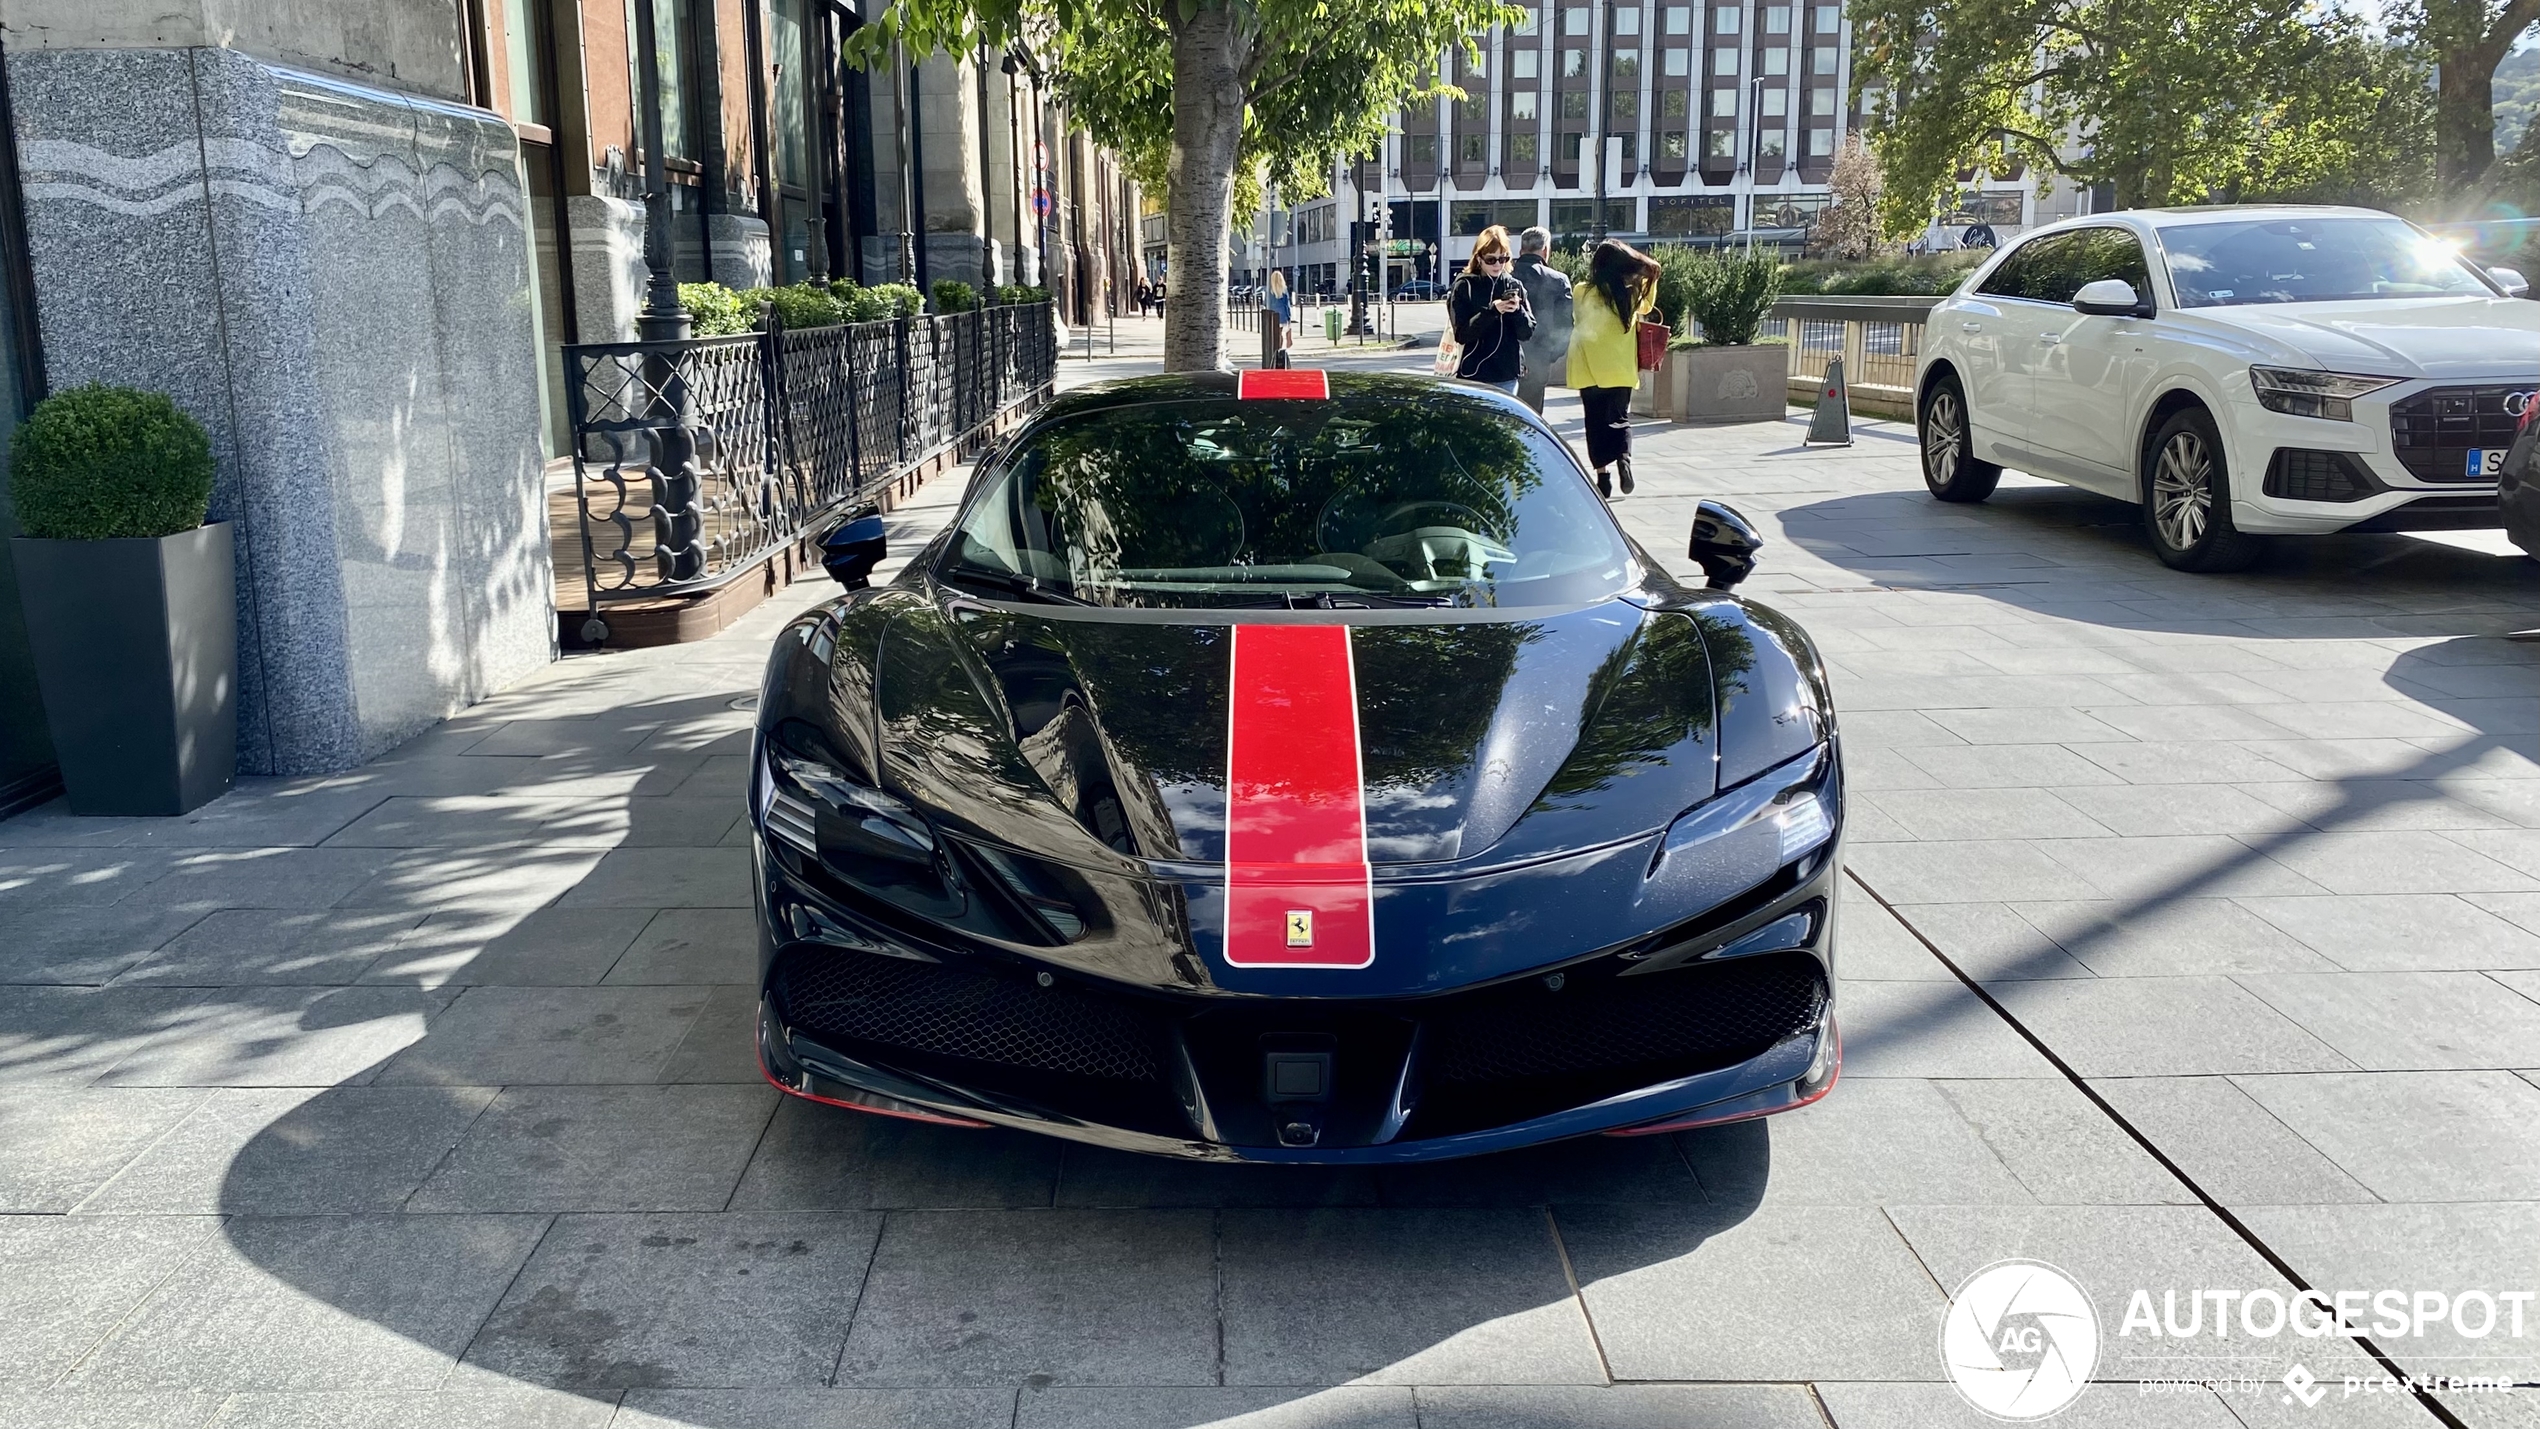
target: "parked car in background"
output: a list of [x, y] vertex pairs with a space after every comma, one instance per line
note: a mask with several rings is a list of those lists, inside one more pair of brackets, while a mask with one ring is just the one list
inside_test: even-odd
[[2128, 211], [2069, 220], [2034, 231], [1978, 269], [1927, 316], [1917, 374], [1917, 412], [1924, 478], [1937, 499], [1972, 503], [1991, 495], [2005, 466], [2140, 504], [2152, 547], [2167, 564], [2191, 571], [2232, 571], [2252, 563], [2269, 535], [2497, 527], [2502, 464], [2540, 385], [2540, 304], [2518, 299], [2529, 287], [2519, 271], [2477, 266], [2446, 241], [2390, 213], [2355, 208], [2237, 206]]
[[1446, 293], [1447, 285], [1424, 279], [1415, 279], [1406, 282], [1394, 290], [1392, 296], [1399, 301], [1430, 301], [1441, 300]]

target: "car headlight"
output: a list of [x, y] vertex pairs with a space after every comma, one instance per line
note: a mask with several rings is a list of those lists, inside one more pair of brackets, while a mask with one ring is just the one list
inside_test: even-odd
[[1681, 815], [1668, 829], [1652, 870], [1673, 855], [1734, 834], [1755, 834], [1768, 827], [1778, 849], [1778, 862], [1785, 865], [1825, 843], [1833, 834], [1833, 821], [1822, 797], [1829, 747], [1822, 744]]
[[2264, 366], [2250, 368], [2251, 383], [2262, 408], [2284, 414], [2344, 421], [2352, 421], [2352, 399], [2396, 384], [2403, 379]]
[[845, 837], [856, 853], [930, 864], [936, 855], [935, 835], [923, 816], [904, 802], [822, 761], [770, 746], [763, 769], [766, 785], [761, 802], [761, 821], [769, 834], [817, 857], [821, 852], [819, 805], [835, 820], [828, 827]]

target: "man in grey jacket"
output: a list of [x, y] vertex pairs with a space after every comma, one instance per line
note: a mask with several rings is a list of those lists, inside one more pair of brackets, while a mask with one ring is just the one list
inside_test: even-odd
[[1528, 304], [1536, 318], [1534, 335], [1524, 343], [1517, 396], [1539, 414], [1544, 408], [1547, 382], [1565, 362], [1574, 322], [1571, 283], [1566, 275], [1546, 262], [1551, 236], [1543, 227], [1528, 227], [1520, 237], [1520, 253], [1510, 273], [1526, 289]]

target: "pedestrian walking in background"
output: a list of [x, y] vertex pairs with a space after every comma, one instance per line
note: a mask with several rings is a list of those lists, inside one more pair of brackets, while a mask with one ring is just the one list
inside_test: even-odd
[[1536, 319], [1521, 284], [1509, 274], [1513, 259], [1505, 229], [1493, 224], [1479, 235], [1472, 257], [1447, 294], [1450, 334], [1460, 348], [1454, 375], [1515, 393], [1519, 390], [1524, 344], [1535, 332]]
[[1529, 227], [1523, 232], [1511, 274], [1525, 290], [1534, 320], [1533, 335], [1524, 343], [1518, 397], [1539, 415], [1544, 409], [1546, 388], [1550, 377], [1564, 366], [1574, 324], [1572, 287], [1568, 276], [1547, 262], [1551, 236], [1543, 227]]
[[1281, 367], [1289, 366], [1287, 350], [1293, 343], [1293, 329], [1292, 325], [1293, 303], [1283, 272], [1274, 270], [1270, 273], [1262, 301], [1265, 314], [1277, 323], [1276, 364]]
[[1636, 323], [1654, 308], [1660, 267], [1654, 260], [1618, 240], [1602, 241], [1591, 254], [1587, 282], [1575, 292], [1575, 327], [1568, 350], [1565, 384], [1581, 391], [1589, 459], [1601, 495], [1611, 498], [1617, 471], [1624, 495], [1634, 490], [1630, 450], [1630, 403], [1637, 389], [1639, 373]]

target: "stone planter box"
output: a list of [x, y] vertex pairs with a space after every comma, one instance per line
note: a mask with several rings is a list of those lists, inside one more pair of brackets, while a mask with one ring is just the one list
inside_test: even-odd
[[230, 788], [236, 763], [236, 607], [232, 526], [220, 522], [170, 537], [76, 541], [17, 538], [12, 544], [21, 600], [49, 728], [72, 810], [81, 815], [179, 815], [198, 807]]
[[1780, 343], [1733, 346], [1707, 346], [1669, 350], [1659, 375], [1658, 415], [1687, 423], [1718, 424], [1780, 420], [1786, 413], [1788, 348]]

